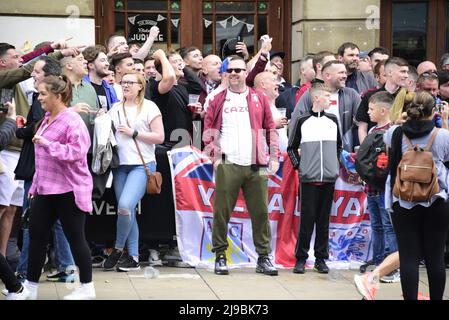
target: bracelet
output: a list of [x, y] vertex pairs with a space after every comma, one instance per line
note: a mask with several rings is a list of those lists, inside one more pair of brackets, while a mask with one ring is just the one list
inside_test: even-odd
[[136, 130], [134, 130], [132, 137], [134, 139], [138, 136], [139, 132]]

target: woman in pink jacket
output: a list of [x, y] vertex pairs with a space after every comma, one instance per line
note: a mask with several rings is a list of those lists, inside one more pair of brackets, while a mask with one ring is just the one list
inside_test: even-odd
[[32, 185], [29, 192], [33, 199], [30, 220], [30, 241], [27, 280], [24, 284], [30, 293], [25, 299], [36, 299], [38, 283], [45, 260], [46, 247], [51, 229], [56, 220], [60, 219], [65, 234], [68, 240], [75, 262], [79, 269], [81, 285], [63, 299], [78, 300], [92, 299], [96, 298], [92, 277], [92, 270], [90, 252], [85, 236], [84, 229], [86, 214], [92, 211], [92, 178], [89, 171], [86, 156], [91, 143], [87, 129], [78, 113], [67, 107], [72, 97], [72, 83], [65, 77], [47, 76], [38, 87], [39, 95], [38, 99], [46, 113], [33, 139], [35, 146], [35, 158], [36, 168]]

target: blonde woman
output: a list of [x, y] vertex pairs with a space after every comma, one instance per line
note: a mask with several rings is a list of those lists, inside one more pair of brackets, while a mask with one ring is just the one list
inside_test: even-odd
[[[112, 118], [116, 131], [115, 136], [117, 141], [120, 164], [118, 168], [113, 171], [113, 183], [118, 205], [118, 215], [115, 248], [103, 265], [105, 270], [130, 271], [140, 269], [138, 258], [138, 250], [139, 232], [136, 217], [136, 205], [145, 194], [147, 178], [142, 161], [136, 146], [138, 144], [147, 167], [152, 172], [156, 170], [155, 145], [164, 142], [164, 132], [161, 114], [157, 106], [151, 101], [144, 99], [145, 87], [145, 81], [142, 75], [134, 72], [124, 73], [120, 83], [123, 91], [123, 100], [115, 104], [108, 113]], [[127, 243], [128, 257], [121, 260], [125, 247]]]

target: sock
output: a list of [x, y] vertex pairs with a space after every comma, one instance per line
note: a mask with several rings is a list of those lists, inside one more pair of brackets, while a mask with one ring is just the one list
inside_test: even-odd
[[138, 256], [134, 256], [132, 257], [134, 261], [138, 263], [139, 261], [139, 257]]

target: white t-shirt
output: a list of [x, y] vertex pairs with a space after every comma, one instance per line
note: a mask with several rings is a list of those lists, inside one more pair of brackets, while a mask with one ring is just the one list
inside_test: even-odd
[[123, 100], [123, 93], [121, 85], [117, 84], [119, 83], [114, 83], [113, 86], [114, 89], [118, 100], [121, 101]]
[[222, 124], [220, 136], [220, 143], [222, 151], [226, 156], [226, 160], [235, 164], [244, 166], [248, 166], [252, 164], [252, 134], [248, 108], [247, 101], [248, 90], [240, 94], [232, 92], [228, 90], [222, 112]]
[[[137, 106], [130, 107], [126, 106], [126, 111], [130, 127], [140, 132], [151, 132], [150, 124], [154, 118], [161, 115], [160, 111], [154, 102], [145, 99], [139, 114], [137, 116]], [[118, 153], [120, 161], [120, 165], [140, 165], [142, 162], [132, 137], [116, 132], [115, 135], [118, 147]], [[116, 128], [120, 123], [126, 125], [126, 120], [123, 109], [123, 104], [119, 101], [110, 109], [108, 113], [112, 119], [113, 123]], [[155, 161], [155, 145], [146, 143], [138, 139], [136, 139], [142, 153], [144, 159], [146, 163], [153, 161]]]

